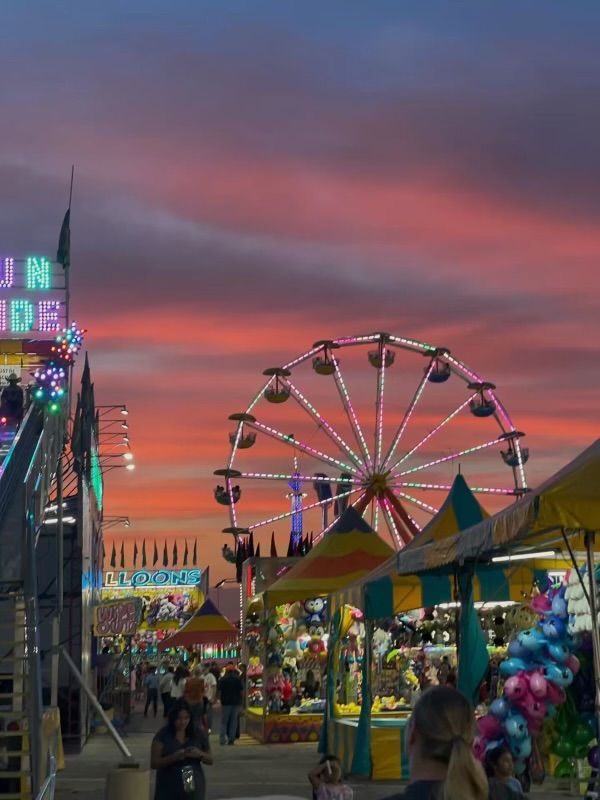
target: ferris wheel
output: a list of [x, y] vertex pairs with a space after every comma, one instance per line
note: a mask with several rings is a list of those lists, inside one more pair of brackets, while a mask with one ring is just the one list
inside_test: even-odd
[[459, 470], [484, 507], [491, 511], [527, 491], [525, 467], [530, 452], [520, 443], [524, 433], [516, 429], [494, 386], [446, 349], [387, 333], [376, 333], [317, 341], [310, 349], [283, 365], [263, 370], [266, 380], [244, 410], [231, 413], [230, 451], [226, 467], [214, 471], [220, 481], [213, 492], [218, 503], [228, 508], [230, 525], [223, 530], [235, 537], [275, 533], [301, 537], [311, 530], [316, 541], [327, 532], [350, 504], [398, 550], [405, 546], [440, 508]]

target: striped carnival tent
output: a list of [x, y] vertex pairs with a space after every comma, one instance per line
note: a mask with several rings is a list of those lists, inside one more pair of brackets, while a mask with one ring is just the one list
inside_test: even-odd
[[[367, 597], [379, 599], [374, 618], [390, 617], [397, 612], [453, 600], [453, 585], [448, 576], [432, 579], [422, 579], [416, 575], [398, 576], [399, 567], [408, 551], [431, 543], [444, 541], [466, 528], [489, 517], [469, 488], [463, 476], [459, 474], [455, 478], [449, 493], [440, 509], [427, 526], [403, 549], [358, 582], [336, 593], [332, 599], [332, 609], [348, 604], [360, 607], [369, 614], [365, 606]], [[423, 603], [422, 600], [431, 596], [438, 598], [432, 603]], [[385, 614], [379, 612], [385, 607]]]
[[337, 591], [358, 581], [388, 560], [393, 553], [393, 549], [379, 537], [354, 508], [348, 507], [343, 513], [334, 527], [291, 569], [271, 586], [265, 594], [267, 604], [273, 606], [285, 602], [330, 595]]
[[189, 647], [199, 644], [222, 644], [235, 642], [238, 637], [238, 632], [234, 625], [222, 615], [211, 600], [207, 599], [204, 603], [186, 623], [176, 632], [162, 641], [159, 645], [159, 649], [163, 650], [173, 647]]

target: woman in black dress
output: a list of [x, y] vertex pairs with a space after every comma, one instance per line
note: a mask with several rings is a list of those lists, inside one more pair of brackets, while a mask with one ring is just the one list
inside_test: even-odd
[[152, 743], [151, 756], [151, 767], [157, 771], [156, 778], [155, 800], [205, 800], [206, 793], [205, 780], [202, 764], [213, 764], [207, 735], [204, 730], [194, 729], [190, 705], [184, 701], [177, 701], [169, 711], [167, 725], [157, 733]]

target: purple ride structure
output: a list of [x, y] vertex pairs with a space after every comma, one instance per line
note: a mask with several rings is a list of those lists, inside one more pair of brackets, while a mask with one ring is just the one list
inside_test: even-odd
[[[473, 493], [486, 495], [486, 506], [493, 510], [528, 491], [525, 472], [529, 451], [520, 444], [524, 433], [516, 429], [494, 385], [444, 348], [392, 334], [379, 332], [318, 341], [308, 350], [283, 365], [264, 370], [266, 380], [244, 411], [228, 416], [235, 425], [229, 436], [231, 448], [226, 467], [215, 471], [222, 483], [215, 489], [215, 499], [229, 510], [230, 526], [224, 529], [237, 543], [251, 533], [258, 540], [261, 534], [301, 538], [297, 520], [313, 531], [316, 542], [329, 531], [349, 504], [359, 511], [382, 537], [387, 537], [398, 551], [405, 547], [438, 510], [449, 491], [456, 471], [462, 471]], [[274, 514], [283, 497], [282, 486], [314, 486], [315, 497]], [[292, 458], [298, 468], [288, 469]]]

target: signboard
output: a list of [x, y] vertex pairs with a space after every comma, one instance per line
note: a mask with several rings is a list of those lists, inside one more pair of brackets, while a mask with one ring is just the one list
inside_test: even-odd
[[[0, 388], [8, 384], [8, 377], [13, 373], [17, 375], [17, 377], [22, 378], [21, 370], [20, 366], [8, 364], [0, 364]], [[27, 379], [23, 382], [27, 383]]]
[[201, 569], [190, 569], [174, 570], [166, 569], [154, 571], [142, 570], [132, 572], [125, 570], [104, 572], [104, 588], [122, 588], [165, 587], [194, 586], [200, 582]]
[[21, 260], [7, 255], [0, 258], [0, 333], [4, 332], [13, 335], [21, 335], [35, 332], [37, 338], [55, 337], [57, 333], [67, 326], [66, 313], [66, 278], [64, 269], [61, 265], [42, 256], [31, 256]]
[[142, 618], [142, 598], [122, 598], [124, 599], [104, 601], [94, 608], [94, 634], [99, 637], [124, 635], [125, 636], [132, 636], [136, 634]]

